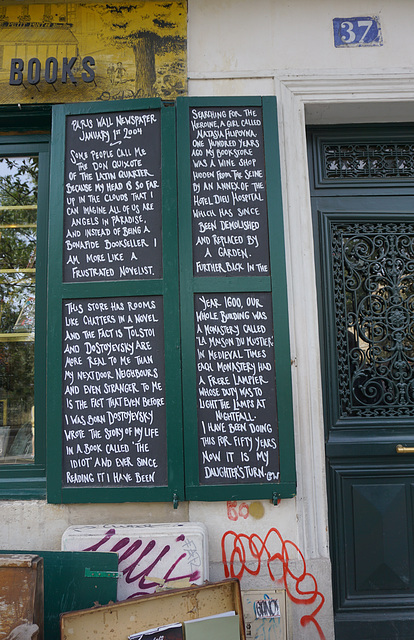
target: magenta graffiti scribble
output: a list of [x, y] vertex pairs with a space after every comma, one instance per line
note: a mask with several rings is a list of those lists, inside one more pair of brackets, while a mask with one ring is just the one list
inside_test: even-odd
[[[129, 584], [136, 583], [138, 590], [128, 596], [128, 598], [153, 592], [159, 583], [146, 579], [153, 575], [167, 582], [188, 578], [193, 583], [201, 577], [199, 569], [193, 570], [193, 567], [201, 565], [201, 559], [183, 535], [178, 536], [175, 542], [183, 542], [183, 545], [179, 545], [179, 549], [185, 549], [177, 558], [177, 549], [173, 549], [170, 544], [159, 544], [155, 538], [145, 543], [139, 539], [132, 542], [129, 537], [123, 537], [115, 543], [112, 539], [116, 532], [112, 527], [103, 537], [84, 551], [101, 551], [118, 552], [119, 556], [118, 563], [119, 571], [122, 571], [125, 581]], [[164, 559], [168, 559], [169, 554], [172, 560], [165, 571], [165, 560], [163, 564], [165, 573], [161, 576], [157, 575], [157, 565]], [[190, 572], [179, 574], [179, 565], [185, 558], [190, 567]], [[151, 561], [147, 556], [152, 553]], [[176, 569], [179, 575], [174, 574]]]

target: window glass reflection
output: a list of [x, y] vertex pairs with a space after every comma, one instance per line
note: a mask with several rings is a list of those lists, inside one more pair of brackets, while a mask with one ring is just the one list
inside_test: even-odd
[[22, 463], [33, 462], [34, 456], [34, 359], [36, 235], [38, 164], [37, 157], [2, 157], [0, 161], [0, 463]]

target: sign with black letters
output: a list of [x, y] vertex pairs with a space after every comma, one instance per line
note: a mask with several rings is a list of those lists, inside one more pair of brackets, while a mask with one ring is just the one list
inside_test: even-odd
[[149, 279], [160, 278], [162, 273], [161, 202], [161, 124], [160, 111], [148, 110], [75, 116], [67, 117], [66, 124], [64, 238], [64, 281], [72, 282]]
[[274, 345], [271, 300], [269, 293], [195, 295], [195, 332], [197, 348], [197, 396], [200, 480], [201, 484], [218, 484], [277, 482], [279, 478], [279, 461], [274, 356]]
[[167, 483], [164, 347], [162, 298], [156, 297], [74, 299], [64, 301], [63, 319], [63, 486], [161, 486]]
[[240, 107], [236, 108], [223, 107], [219, 108], [191, 108], [190, 116], [192, 220], [193, 232], [193, 267], [195, 276], [240, 276], [264, 274], [268, 275], [270, 271], [267, 214], [266, 181], [263, 136], [263, 117], [261, 107]]

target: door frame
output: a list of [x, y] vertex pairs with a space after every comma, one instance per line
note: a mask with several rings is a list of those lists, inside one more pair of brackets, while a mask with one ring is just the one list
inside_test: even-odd
[[298, 518], [298, 539], [307, 561], [313, 564], [326, 600], [324, 628], [326, 637], [333, 637], [332, 590], [329, 551], [323, 408], [321, 384], [321, 369], [313, 236], [307, 155], [306, 124], [350, 124], [384, 122], [408, 122], [413, 119], [414, 93], [414, 73], [377, 71], [373, 72], [361, 71], [344, 74], [342, 70], [333, 70], [325, 75], [314, 72], [273, 77], [280, 109], [279, 118], [287, 264], [294, 407], [296, 462], [298, 474], [297, 514]]
[[414, 73], [357, 72], [348, 74], [339, 71], [322, 76], [316, 73], [280, 76], [275, 81], [280, 113], [281, 160], [285, 226], [285, 235], [291, 341], [296, 453], [298, 476], [298, 498], [301, 503], [298, 523], [300, 544], [307, 558], [329, 557], [325, 467], [323, 406], [322, 402], [317, 304], [317, 293], [314, 257], [314, 247], [307, 154], [306, 125], [375, 123], [380, 122], [407, 122], [413, 118], [414, 94]]

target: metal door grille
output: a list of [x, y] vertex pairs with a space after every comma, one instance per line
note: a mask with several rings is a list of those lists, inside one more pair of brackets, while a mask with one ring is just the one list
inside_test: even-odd
[[414, 225], [405, 223], [333, 223], [332, 228], [332, 250], [338, 381], [339, 404], [341, 416], [414, 416]]
[[344, 144], [322, 144], [322, 171], [324, 180], [333, 181], [348, 179], [371, 179], [375, 180], [394, 179], [414, 179], [414, 144], [384, 143], [349, 143]]

